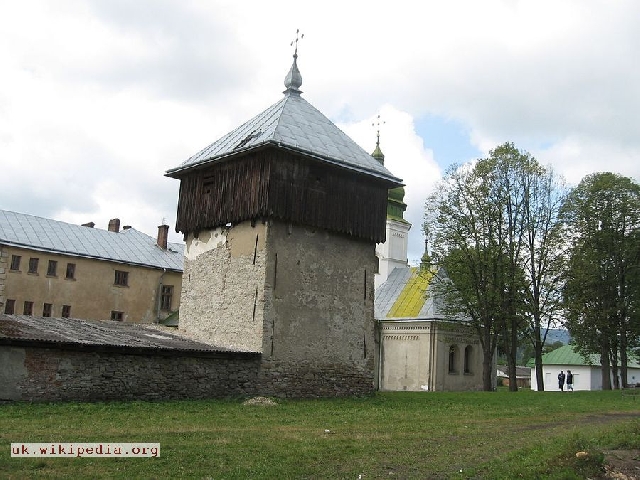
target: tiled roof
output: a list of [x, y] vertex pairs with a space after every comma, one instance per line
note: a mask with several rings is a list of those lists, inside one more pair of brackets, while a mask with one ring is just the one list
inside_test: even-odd
[[110, 321], [94, 321], [66, 318], [37, 317], [0, 314], [0, 343], [15, 343], [28, 341], [41, 342], [56, 345], [64, 345], [122, 347], [158, 350], [226, 352], [231, 350], [195, 341], [150, 325], [132, 324]]
[[429, 283], [433, 276], [433, 272], [427, 272], [416, 267], [411, 268], [395, 268], [389, 275], [386, 281], [375, 291], [375, 318], [379, 320], [386, 318], [433, 318], [439, 316], [433, 297], [427, 295]]
[[167, 171], [167, 176], [173, 176], [181, 171], [203, 164], [215, 162], [236, 154], [269, 145], [273, 145], [314, 157], [323, 162], [332, 164], [392, 182], [401, 185], [401, 180], [394, 176], [381, 164], [343, 132], [318, 110], [305, 100], [297, 93], [288, 91], [282, 99], [239, 127], [225, 135], [175, 168]]
[[179, 271], [183, 270], [183, 259], [184, 245], [175, 243], [168, 243], [168, 249], [164, 250], [157, 246], [156, 239], [132, 228], [125, 229], [118, 233], [100, 229], [87, 227], [15, 212], [0, 210], [0, 244], [46, 252], [112, 261], [122, 263]]

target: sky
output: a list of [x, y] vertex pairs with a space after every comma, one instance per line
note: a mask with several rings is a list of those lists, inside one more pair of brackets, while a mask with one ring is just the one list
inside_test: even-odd
[[417, 265], [423, 251], [422, 223], [425, 201], [449, 166], [483, 158], [498, 145], [510, 141], [575, 185], [587, 174], [608, 170], [640, 181], [640, 5], [636, 0], [478, 0], [370, 1], [330, 0], [305, 2], [220, 0], [3, 0], [0, 9], [0, 208], [80, 224], [91, 221], [105, 230], [111, 217], [154, 237], [160, 224], [170, 224], [170, 241], [181, 242], [182, 235], [174, 231], [179, 183], [163, 174], [282, 98], [285, 77], [291, 65], [296, 29], [305, 36], [297, 43], [303, 96], [367, 151], [374, 152], [377, 128], [387, 168], [406, 183], [407, 220], [411, 222], [408, 261]]

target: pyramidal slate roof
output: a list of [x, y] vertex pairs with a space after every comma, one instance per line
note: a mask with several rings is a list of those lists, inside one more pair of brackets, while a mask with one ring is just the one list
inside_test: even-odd
[[222, 137], [185, 161], [177, 167], [167, 171], [165, 175], [174, 177], [191, 168], [220, 161], [235, 155], [268, 146], [275, 146], [315, 158], [320, 161], [378, 178], [400, 185], [401, 181], [341, 130], [317, 109], [300, 96], [301, 92], [298, 88], [302, 83], [296, 63], [296, 54], [291, 70], [285, 79], [285, 94], [283, 98], [247, 122]]
[[46, 252], [111, 261], [182, 272], [184, 245], [175, 243], [168, 243], [166, 251], [157, 246], [156, 239], [132, 228], [125, 229], [117, 233], [102, 229], [92, 228], [10, 211], [0, 210], [0, 244]]

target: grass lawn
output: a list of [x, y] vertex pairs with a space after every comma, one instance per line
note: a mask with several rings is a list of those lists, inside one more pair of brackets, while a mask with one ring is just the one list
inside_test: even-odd
[[[408, 392], [380, 393], [370, 398], [280, 401], [275, 406], [243, 405], [241, 400], [37, 404], [0, 404], [0, 478], [265, 478], [272, 479], [305, 478], [321, 479], [330, 478], [363, 479], [386, 478], [584, 478], [595, 475], [601, 464], [603, 449], [640, 449], [640, 399], [622, 397], [620, 391], [596, 392], [526, 392], [413, 393]], [[58, 442], [161, 443], [160, 457], [153, 458], [11, 458], [11, 442], [32, 443]], [[588, 457], [575, 458], [578, 451], [588, 451]]]

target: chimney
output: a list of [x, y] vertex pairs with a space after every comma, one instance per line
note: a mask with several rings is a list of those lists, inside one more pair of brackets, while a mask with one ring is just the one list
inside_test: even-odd
[[90, 228], [94, 228], [95, 224], [94, 222], [87, 222], [89, 223], [82, 224], [82, 226]]
[[108, 227], [108, 231], [118, 233], [120, 228], [120, 220], [116, 218], [110, 220], [109, 223]]
[[157, 245], [164, 250], [167, 250], [168, 234], [169, 226], [167, 225], [159, 225], [158, 228]]

